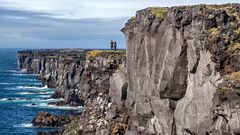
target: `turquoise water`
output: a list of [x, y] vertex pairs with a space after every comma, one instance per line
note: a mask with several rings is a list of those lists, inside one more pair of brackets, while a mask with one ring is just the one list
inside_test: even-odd
[[[46, 87], [42, 85], [40, 81], [36, 79], [38, 75], [24, 73], [16, 71], [16, 59], [17, 49], [0, 49], [0, 135], [33, 135], [38, 133], [36, 132], [43, 131], [55, 130], [57, 129], [45, 128], [36, 128], [31, 125], [31, 121], [37, 112], [42, 111], [47, 111], [54, 114], [65, 114], [69, 113], [73, 111], [79, 111], [79, 108], [73, 108], [65, 106], [66, 107], [57, 107], [52, 105], [48, 105], [48, 102], [57, 101], [53, 99], [47, 99], [51, 94], [54, 90]], [[63, 100], [62, 98], [57, 100]]]

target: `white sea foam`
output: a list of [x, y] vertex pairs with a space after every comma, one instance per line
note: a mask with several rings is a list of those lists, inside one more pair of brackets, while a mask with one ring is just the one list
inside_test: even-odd
[[20, 73], [18, 74], [12, 74], [10, 75], [17, 76], [38, 76], [40, 74], [24, 74]]
[[81, 106], [76, 107], [68, 106], [60, 106], [52, 105], [48, 105], [48, 103], [39, 103], [38, 105], [38, 103], [34, 105], [32, 104], [25, 104], [22, 106], [31, 107], [41, 108], [48, 109], [54, 109], [69, 110], [78, 110], [80, 111], [84, 108]]
[[0, 101], [7, 101], [9, 99], [7, 98], [1, 98]]
[[19, 92], [15, 94], [24, 95], [31, 95], [36, 93], [26, 92]]
[[32, 83], [0, 83], [0, 85], [41, 85], [43, 83], [39, 82], [36, 82]]
[[45, 98], [47, 98], [51, 96], [49, 95], [38, 95], [38, 97]]
[[54, 91], [42, 91], [38, 92], [19, 92], [15, 94], [24, 95], [34, 95], [32, 94], [39, 95], [50, 95], [54, 93]]
[[49, 88], [46, 86], [42, 87], [34, 86], [18, 86], [15, 88], [20, 89], [37, 89], [38, 90], [45, 89]]
[[33, 124], [29, 123], [25, 123], [17, 125], [14, 127], [20, 127], [29, 128], [33, 127]]
[[14, 73], [27, 73], [27, 70], [23, 70], [19, 71], [15, 70], [6, 70], [7, 72]]
[[58, 99], [50, 98], [44, 99], [40, 98], [42, 99], [35, 99], [33, 100], [39, 102], [37, 103], [50, 102], [51, 100], [51, 102], [64, 101], [64, 99], [62, 98]]

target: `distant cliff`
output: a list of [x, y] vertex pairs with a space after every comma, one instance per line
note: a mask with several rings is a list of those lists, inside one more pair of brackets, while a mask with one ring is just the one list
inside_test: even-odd
[[39, 74], [39, 80], [40, 78], [45, 86], [56, 88], [55, 93], [51, 96], [54, 98], [65, 98], [65, 103], [72, 105], [83, 105], [84, 100], [91, 97], [98, 92], [104, 92], [108, 91], [109, 87], [109, 83], [110, 75], [117, 69], [119, 65], [125, 63], [125, 51], [123, 50], [116, 51], [98, 50], [79, 50], [81, 49], [69, 50], [64, 49], [62, 50], [27, 50], [18, 52], [18, 70], [27, 71], [27, 72]]

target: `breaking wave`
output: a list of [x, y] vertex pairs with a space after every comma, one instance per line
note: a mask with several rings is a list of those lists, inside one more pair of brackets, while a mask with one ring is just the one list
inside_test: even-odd
[[47, 89], [49, 87], [46, 86], [42, 87], [34, 86], [18, 86], [15, 88], [20, 89], [36, 89], [38, 90], [41, 89], [39, 90], [43, 89]]
[[48, 103], [42, 103], [36, 104], [32, 103], [34, 104], [25, 104], [22, 106], [31, 107], [41, 108], [48, 109], [54, 109], [69, 110], [78, 110], [80, 111], [84, 108], [81, 106], [75, 107], [69, 106], [65, 105], [67, 106], [62, 106], [52, 105], [48, 105]]
[[33, 124], [29, 123], [24, 123], [22, 124], [16, 125], [15, 127], [30, 128], [34, 127], [33, 126]]

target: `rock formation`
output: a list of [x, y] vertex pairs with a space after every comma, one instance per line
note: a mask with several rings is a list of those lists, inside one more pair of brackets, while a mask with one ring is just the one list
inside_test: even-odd
[[39, 79], [43, 80], [43, 85], [50, 87], [56, 88], [55, 92], [52, 96], [52, 98], [63, 98], [65, 99], [64, 103], [55, 103], [61, 105], [67, 104], [75, 106], [83, 105], [85, 99], [89, 97], [95, 97], [94, 95], [98, 92], [106, 93], [109, 89], [109, 81], [110, 77], [118, 67], [120, 64], [125, 63], [125, 51], [106, 51], [84, 50], [77, 49], [73, 50], [27, 50], [18, 52], [18, 70], [26, 71], [32, 73], [39, 74]]
[[[225, 5], [202, 5], [181, 7], [163, 8], [148, 8], [137, 12], [136, 16], [128, 21], [123, 31], [126, 37], [127, 53], [127, 69], [128, 81], [127, 104], [132, 116], [133, 121], [126, 134], [155, 134], [168, 135], [173, 134], [182, 135], [191, 134], [189, 135], [200, 134], [233, 134], [239, 131], [237, 100], [235, 100], [240, 98], [235, 94], [226, 99], [219, 101], [219, 95], [215, 93], [219, 88], [220, 84], [224, 82], [223, 75], [239, 71], [239, 56], [238, 49], [240, 38], [239, 27], [240, 29], [240, 4], [227, 4]], [[231, 102], [234, 96], [234, 105], [230, 107]], [[224, 91], [224, 95], [229, 92]]]
[[32, 123], [34, 126], [45, 127], [61, 127], [68, 123], [69, 123], [75, 119], [77, 119], [77, 116], [75, 115], [63, 116], [59, 116], [51, 114], [47, 112], [39, 112], [34, 118], [32, 121]]

